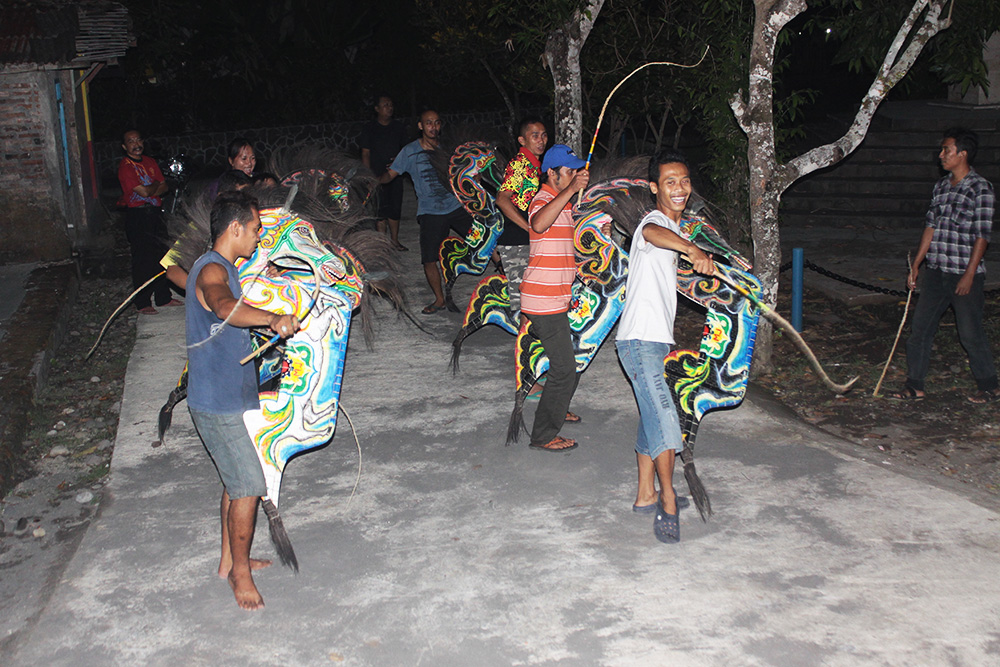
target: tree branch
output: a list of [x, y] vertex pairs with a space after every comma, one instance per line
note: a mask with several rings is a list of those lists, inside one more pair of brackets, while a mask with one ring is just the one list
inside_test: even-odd
[[[877, 108], [891, 90], [907, 73], [928, 41], [939, 32], [950, 26], [950, 17], [940, 18], [946, 0], [917, 0], [908, 17], [901, 26], [886, 55], [879, 72], [862, 101], [852, 125], [842, 137], [834, 142], [815, 148], [789, 161], [781, 183], [777, 184], [783, 191], [799, 178], [819, 169], [835, 164], [843, 159], [858, 147], [866, 135]], [[896, 59], [900, 46], [906, 42], [914, 28], [916, 18], [926, 6], [927, 12], [903, 53]]]

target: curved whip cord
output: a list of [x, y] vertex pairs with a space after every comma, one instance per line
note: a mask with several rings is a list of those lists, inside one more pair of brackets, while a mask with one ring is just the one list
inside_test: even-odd
[[[903, 315], [898, 328], [896, 336], [887, 360], [879, 379], [873, 391], [872, 396], [877, 398], [883, 381], [895, 352], [903, 329], [906, 321], [914, 289], [909, 289]], [[912, 266], [910, 254], [908, 252], [907, 259], [907, 263], [910, 268], [912, 274]]]
[[[605, 100], [600, 113], [586, 161], [585, 169], [589, 169], [600, 128], [608, 106], [612, 97], [617, 91], [627, 80], [640, 71], [648, 67], [661, 65], [672, 66], [689, 69], [696, 68], [703, 62], [709, 51], [709, 47], [707, 46], [701, 58], [694, 65], [685, 65], [668, 61], [650, 62], [639, 66], [621, 80], [611, 91]], [[579, 204], [582, 198], [583, 188], [578, 194], [577, 204]]]
[[158, 273], [132, 292], [118, 307], [107, 320], [101, 330], [95, 343], [85, 356], [85, 360], [89, 359], [95, 351], [101, 342], [108, 328], [113, 321], [138, 294], [140, 292], [166, 273], [165, 270]]
[[353, 423], [347, 411], [344, 409], [342, 405], [338, 405], [339, 409], [347, 419], [351, 428], [355, 440], [358, 453], [358, 471], [355, 483], [351, 494], [345, 507], [345, 511], [348, 509], [354, 496], [360, 480], [362, 467], [362, 454], [359, 440]]
[[838, 394], [845, 394], [858, 379], [858, 375], [844, 384], [836, 384], [826, 373], [816, 356], [796, 329], [782, 316], [748, 290], [720, 273], [716, 273], [713, 277], [719, 279], [743, 295], [756, 305], [766, 317], [776, 324], [784, 331], [791, 336], [796, 345], [807, 358], [814, 370], [828, 388]]

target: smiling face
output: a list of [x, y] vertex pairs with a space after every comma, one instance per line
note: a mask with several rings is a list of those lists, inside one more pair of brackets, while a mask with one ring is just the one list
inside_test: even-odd
[[122, 147], [126, 154], [133, 159], [140, 160], [142, 156], [144, 148], [143, 140], [139, 132], [134, 130], [124, 133]]
[[520, 145], [525, 147], [533, 154], [539, 158], [544, 154], [548, 138], [545, 126], [541, 123], [531, 123], [525, 129], [524, 134], [518, 137], [518, 141]]
[[650, 182], [650, 191], [656, 196], [656, 208], [675, 221], [679, 221], [685, 209], [692, 190], [691, 181], [688, 169], [684, 164], [674, 162], [659, 165], [659, 177], [655, 183]]
[[229, 161], [232, 168], [242, 171], [251, 177], [256, 163], [256, 158], [253, 149], [248, 145], [244, 145], [235, 158], [230, 158]]

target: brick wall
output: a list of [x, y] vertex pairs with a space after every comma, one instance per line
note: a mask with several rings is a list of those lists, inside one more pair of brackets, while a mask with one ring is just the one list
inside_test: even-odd
[[0, 189], [16, 188], [41, 193], [48, 193], [48, 178], [40, 150], [46, 139], [46, 128], [42, 120], [43, 104], [40, 82], [28, 80], [26, 76], [16, 77], [0, 77], [0, 154]]
[[53, 73], [33, 72], [0, 75], [0, 261], [9, 262], [62, 259], [69, 256], [70, 246], [66, 231], [65, 193], [60, 190], [62, 168], [57, 159], [57, 128], [55, 124], [54, 77]]

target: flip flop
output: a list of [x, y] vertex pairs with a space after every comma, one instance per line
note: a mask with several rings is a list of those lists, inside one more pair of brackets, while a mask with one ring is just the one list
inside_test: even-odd
[[444, 310], [445, 306], [438, 306], [431, 304], [422, 309], [422, 314], [428, 315], [437, 313], [442, 310]]
[[916, 401], [923, 400], [926, 396], [917, 395], [916, 390], [908, 385], [904, 385], [900, 391], [887, 394], [885, 397], [896, 400], [909, 400]]
[[578, 424], [582, 422], [582, 418], [578, 415], [571, 412], [566, 412], [565, 423], [574, 424]]
[[991, 403], [1000, 400], [1000, 389], [995, 389], [991, 390], [981, 390], [975, 394], [967, 397], [968, 401], [973, 404], [979, 405]]
[[[541, 445], [529, 444], [529, 448], [531, 448], [551, 452], [565, 452], [577, 448], [578, 444], [576, 441], [567, 439], [560, 436], [555, 436], [552, 440], [547, 443]], [[568, 442], [568, 443], [573, 443], [568, 446], [558, 447], [552, 447], [552, 445], [561, 445]]]
[[158, 311], [152, 306], [148, 306], [138, 310], [139, 314], [152, 315], [157, 314]]
[[536, 391], [529, 391], [525, 398], [526, 401], [539, 401], [544, 387], [545, 381], [544, 377], [535, 382], [541, 387]]

